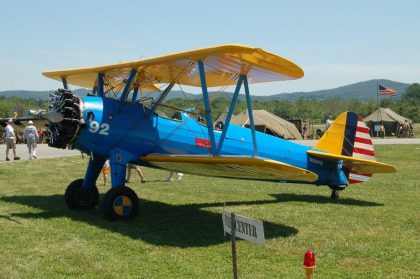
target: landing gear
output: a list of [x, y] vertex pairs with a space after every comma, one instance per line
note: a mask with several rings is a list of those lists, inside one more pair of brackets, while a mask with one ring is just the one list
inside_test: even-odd
[[334, 200], [338, 200], [339, 198], [340, 192], [344, 190], [345, 190], [345, 186], [344, 185], [342, 186], [335, 186], [337, 185], [331, 186], [330, 184], [329, 188], [332, 190], [331, 195], [331, 199]]
[[98, 202], [99, 198], [99, 193], [96, 184], [88, 189], [82, 188], [84, 179], [77, 179], [70, 183], [66, 190], [65, 195], [65, 201], [68, 208], [73, 210], [82, 209], [91, 209], [95, 208]]
[[105, 218], [110, 221], [121, 220], [128, 220], [133, 218], [138, 215], [139, 207], [139, 202], [137, 194], [130, 188], [125, 186], [119, 187], [114, 187], [109, 190], [105, 195], [103, 200], [104, 212]]
[[339, 198], [340, 190], [332, 190], [331, 197], [332, 200], [338, 200]]

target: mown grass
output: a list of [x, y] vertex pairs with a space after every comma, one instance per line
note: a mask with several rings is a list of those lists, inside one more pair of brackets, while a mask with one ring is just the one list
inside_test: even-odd
[[[336, 203], [329, 199], [330, 192], [328, 188], [300, 184], [294, 185], [219, 179], [185, 175], [181, 182], [165, 182], [168, 172], [146, 168], [143, 170], [149, 182], [145, 184], [131, 183], [141, 199], [140, 216], [132, 221], [110, 223], [104, 219], [100, 209], [89, 211], [70, 211], [64, 205], [63, 194], [67, 184], [74, 179], [83, 177], [88, 160], [76, 157], [14, 162], [0, 165], [0, 278], [232, 278], [230, 240], [223, 236], [221, 212], [225, 202], [228, 209], [236, 213], [263, 220], [266, 237], [266, 247], [260, 247], [244, 241], [237, 241], [239, 278], [304, 278], [303, 257], [306, 250], [313, 249], [317, 256], [317, 266], [313, 278], [420, 278], [419, 256], [420, 209], [419, 202], [419, 171], [420, 145], [385, 145], [376, 147], [378, 160], [394, 164], [398, 170], [397, 174], [375, 176], [367, 183], [349, 186]], [[107, 188], [99, 186], [100, 194], [106, 193]]]

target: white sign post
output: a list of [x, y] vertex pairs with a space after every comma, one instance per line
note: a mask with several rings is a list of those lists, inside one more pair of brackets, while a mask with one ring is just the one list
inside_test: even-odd
[[249, 241], [262, 246], [265, 244], [264, 230], [262, 221], [250, 218], [244, 216], [236, 215], [228, 210], [224, 209], [222, 215], [223, 225], [224, 229], [224, 233], [227, 233], [231, 235], [232, 247], [232, 253], [233, 267], [234, 279], [237, 279], [237, 269], [236, 246], [236, 237]]
[[[249, 241], [262, 246], [265, 244], [264, 230], [262, 221], [254, 219], [239, 215], [235, 215], [234, 225], [236, 237]], [[224, 209], [222, 217], [223, 221], [224, 231], [226, 233], [232, 234], [232, 221], [231, 215], [232, 213]]]

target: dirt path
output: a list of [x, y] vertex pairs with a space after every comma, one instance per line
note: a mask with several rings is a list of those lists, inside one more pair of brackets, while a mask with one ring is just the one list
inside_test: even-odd
[[[59, 149], [50, 147], [46, 144], [38, 144], [36, 150], [36, 154], [38, 158], [50, 158], [57, 157], [72, 156], [76, 156], [81, 155], [81, 151], [75, 150]], [[29, 155], [28, 150], [26, 144], [18, 144], [16, 149], [17, 155], [22, 160], [28, 160]], [[5, 162], [5, 157], [6, 147], [3, 143], [0, 146], [0, 163]], [[12, 151], [9, 151], [9, 158], [12, 159], [13, 155]]]

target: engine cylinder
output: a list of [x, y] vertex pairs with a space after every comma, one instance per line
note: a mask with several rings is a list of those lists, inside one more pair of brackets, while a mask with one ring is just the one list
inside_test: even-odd
[[59, 89], [54, 93], [53, 102], [51, 106], [50, 105], [50, 110], [63, 115], [64, 119], [59, 122], [53, 122], [49, 121], [48, 128], [50, 133], [50, 137], [48, 145], [52, 147], [61, 148], [65, 149], [76, 137], [79, 131], [80, 125], [81, 112], [80, 105], [81, 99], [73, 94], [70, 90], [64, 89]]

